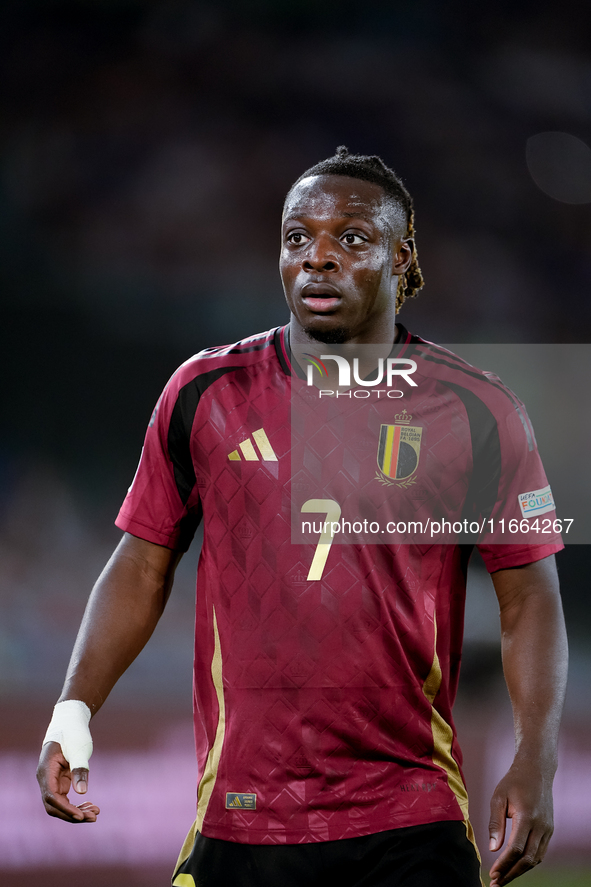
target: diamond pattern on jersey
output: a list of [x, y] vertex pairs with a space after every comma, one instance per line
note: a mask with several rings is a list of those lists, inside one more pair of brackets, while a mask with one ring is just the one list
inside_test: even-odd
[[274, 673], [274, 665], [270, 660], [262, 656], [258, 656], [245, 670], [245, 679], [248, 684], [253, 687], [264, 687], [267, 683]]
[[276, 486], [273, 479], [267, 475], [263, 474], [258, 474], [248, 480], [246, 484], [246, 488], [256, 501], [260, 505], [274, 493]]
[[[355, 542], [376, 545], [394, 541], [396, 537], [380, 538], [387, 531], [383, 528], [399, 523], [403, 527], [411, 521], [446, 518], [458, 512], [466, 498], [472, 464], [470, 424], [463, 404], [448, 389], [441, 387], [435, 397], [425, 398], [424, 388], [405, 397], [405, 406], [401, 414], [399, 404], [388, 401], [325, 398], [309, 405], [303, 398], [294, 401], [292, 421], [297, 431], [293, 436], [294, 485], [292, 489], [294, 532], [293, 543], [308, 541], [298, 530], [297, 518], [302, 505], [308, 497], [331, 499], [339, 503], [342, 524], [350, 529], [334, 536], [333, 546]], [[393, 427], [398, 414], [407, 416], [410, 423], [420, 431], [417, 447], [418, 460], [412, 473], [400, 478], [383, 476], [378, 458], [380, 431], [384, 426]], [[399, 540], [406, 543], [422, 539], [417, 528], [417, 539], [404, 534]], [[429, 423], [423, 423], [421, 410], [429, 410]], [[377, 532], [368, 530], [369, 525], [378, 526]]]
[[325, 699], [319, 699], [313, 703], [305, 714], [304, 721], [311, 725], [317, 733], [321, 733], [329, 729], [335, 722], [340, 719], [338, 708], [331, 704]]
[[273, 582], [275, 578], [269, 569], [262, 563], [260, 563], [251, 574], [250, 581], [250, 585], [255, 589], [258, 596], [262, 597]]
[[303, 622], [303, 625], [311, 636], [317, 641], [321, 641], [327, 638], [328, 635], [337, 629], [338, 625], [337, 621], [327, 608], [321, 605]]
[[257, 620], [249, 608], [245, 608], [242, 612], [234, 621], [235, 628], [240, 631], [252, 632], [257, 626], [258, 622]]
[[448, 433], [434, 444], [430, 447], [429, 451], [431, 455], [438, 459], [441, 463], [449, 468], [457, 458], [459, 458], [465, 453], [465, 441], [463, 444], [454, 434]]
[[235, 563], [230, 563], [222, 572], [220, 577], [223, 587], [230, 596], [232, 596], [243, 587], [245, 579], [244, 575], [241, 570], [238, 569]]
[[247, 515], [243, 515], [243, 516], [234, 527], [233, 532], [235, 536], [239, 539], [242, 544], [246, 547], [251, 543], [257, 532], [256, 526], [253, 522]]
[[316, 663], [310, 658], [297, 653], [289, 657], [287, 661], [283, 664], [282, 675], [288, 686], [302, 687], [315, 677], [316, 670]]
[[278, 607], [270, 613], [264, 622], [263, 630], [268, 644], [280, 643], [293, 627], [293, 617], [282, 607]]
[[348, 629], [351, 633], [362, 641], [379, 628], [379, 623], [369, 615], [363, 614], [360, 618], [357, 614], [346, 623]]
[[344, 595], [358, 579], [350, 568], [345, 563], [339, 563], [327, 571], [324, 577], [324, 581], [327, 588], [336, 590], [340, 597]]
[[[364, 401], [350, 402], [346, 411], [327, 399], [320, 416], [308, 392], [302, 425], [292, 440], [289, 389], [291, 383], [264, 351], [257, 356], [237, 355], [245, 366], [218, 379], [201, 397], [193, 425], [191, 449], [204, 515], [205, 539], [199, 567], [195, 672], [198, 747], [203, 758], [215, 729], [216, 705], [211, 699], [208, 624], [215, 604], [222, 652], [226, 728], [216, 787], [209, 805], [203, 832], [214, 837], [263, 843], [336, 838], [429, 820], [435, 808], [442, 818], [458, 818], [458, 805], [432, 761], [431, 709], [421, 689], [433, 661], [434, 612], [439, 626], [438, 652], [444, 680], [434, 703], [447, 721], [455, 691], [462, 601], [462, 569], [454, 546], [383, 544], [333, 544], [320, 581], [306, 580], [318, 539], [305, 543], [292, 538], [292, 518], [309, 498], [332, 498], [341, 506], [343, 518], [407, 519], [436, 506], [447, 516], [460, 511], [466, 492], [465, 468], [472, 458], [469, 421], [457, 396], [431, 379], [404, 399], [412, 424], [423, 429], [416, 481], [408, 489], [375, 481], [380, 426], [393, 424], [401, 405], [382, 401], [368, 409]], [[225, 792], [256, 792], [258, 808], [249, 814], [224, 809]], [[436, 792], [401, 792], [402, 781], [438, 783]], [[276, 461], [268, 460], [254, 433], [263, 430]]]
[[277, 699], [269, 709], [266, 715], [266, 719], [272, 730], [283, 734], [285, 731], [294, 720], [294, 718], [299, 717], [299, 713], [290, 706], [282, 699]]
[[322, 462], [331, 456], [335, 451], [340, 450], [340, 441], [335, 432], [330, 427], [324, 426], [317, 433], [312, 435], [307, 442], [308, 447], [318, 458]]
[[220, 544], [225, 537], [227, 532], [227, 527], [225, 523], [219, 515], [213, 515], [208, 529], [208, 536], [216, 545]]
[[231, 471], [226, 468], [218, 475], [215, 481], [215, 487], [216, 491], [226, 503], [229, 503], [241, 487], [239, 479], [233, 475]]
[[305, 748], [299, 747], [289, 759], [288, 762], [292, 768], [307, 777], [314, 768], [314, 766], [310, 759], [312, 757], [309, 752]]

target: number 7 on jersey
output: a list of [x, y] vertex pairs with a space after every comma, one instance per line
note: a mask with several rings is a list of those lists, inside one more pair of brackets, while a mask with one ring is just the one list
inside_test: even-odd
[[341, 513], [341, 507], [336, 501], [329, 499], [309, 499], [301, 507], [301, 513], [320, 513], [326, 515], [321, 532], [307, 578], [308, 581], [321, 579], [332, 543], [334, 536], [332, 527], [333, 523], [338, 523]]

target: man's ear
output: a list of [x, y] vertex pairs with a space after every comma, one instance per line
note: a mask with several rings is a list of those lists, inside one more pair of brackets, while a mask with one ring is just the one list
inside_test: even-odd
[[405, 238], [394, 241], [392, 269], [393, 275], [399, 276], [407, 272], [414, 256], [415, 246], [413, 238]]

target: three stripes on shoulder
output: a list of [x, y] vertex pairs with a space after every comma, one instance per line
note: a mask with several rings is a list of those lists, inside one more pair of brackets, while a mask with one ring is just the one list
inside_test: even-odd
[[[240, 443], [238, 448], [231, 452], [228, 456], [229, 461], [260, 461], [250, 436]], [[261, 428], [251, 433], [253, 438], [263, 461], [278, 461], [277, 457], [263, 428]]]

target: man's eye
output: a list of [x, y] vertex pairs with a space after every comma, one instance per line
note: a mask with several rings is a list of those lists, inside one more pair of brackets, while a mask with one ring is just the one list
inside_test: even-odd
[[365, 239], [359, 235], [351, 232], [347, 232], [347, 233], [343, 235], [342, 240], [348, 245], [358, 245], [364, 243]]
[[300, 232], [293, 232], [286, 237], [287, 241], [295, 245], [302, 245], [310, 239], [307, 236]]

